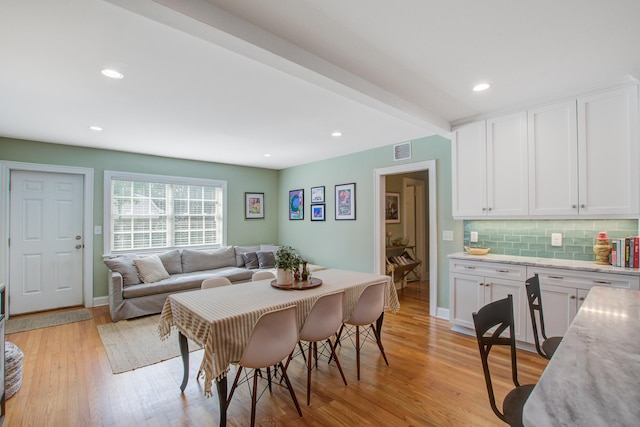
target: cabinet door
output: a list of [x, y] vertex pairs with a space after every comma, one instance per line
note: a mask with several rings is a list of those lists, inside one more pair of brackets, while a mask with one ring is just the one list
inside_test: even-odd
[[453, 192], [452, 205], [453, 217], [478, 217], [486, 214], [486, 134], [485, 121], [480, 121], [463, 126], [453, 131], [452, 142], [452, 188]]
[[529, 212], [530, 215], [544, 216], [563, 215], [578, 215], [578, 160], [577, 153], [576, 102], [573, 100], [528, 111]]
[[526, 318], [528, 305], [525, 286], [523, 282], [519, 282], [494, 278], [486, 278], [484, 287], [485, 291], [484, 304], [506, 298], [510, 293], [513, 297], [513, 308], [515, 336], [516, 340], [524, 341], [526, 333]]
[[[577, 312], [577, 292], [576, 288], [564, 287], [540, 284], [541, 297], [545, 322], [545, 328], [548, 337], [555, 336], [563, 336], [566, 332], [570, 324]], [[530, 342], [534, 342], [532, 338]]]
[[527, 117], [525, 112], [487, 120], [487, 210], [489, 216], [526, 216], [528, 212]]
[[484, 285], [482, 277], [469, 275], [451, 274], [450, 293], [450, 321], [455, 324], [471, 329], [475, 329], [472, 316], [472, 312], [477, 312], [479, 308], [484, 305]]
[[580, 214], [592, 215], [605, 214], [638, 214], [640, 210], [639, 196], [638, 151], [638, 90], [636, 85], [578, 98], [579, 201]]

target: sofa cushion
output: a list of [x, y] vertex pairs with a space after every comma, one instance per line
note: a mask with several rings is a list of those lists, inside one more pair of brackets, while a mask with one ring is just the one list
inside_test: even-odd
[[120, 273], [123, 279], [123, 286], [127, 286], [136, 285], [141, 283], [138, 273], [138, 271], [133, 261], [138, 257], [133, 254], [125, 254], [104, 259], [104, 262], [110, 270]]
[[275, 266], [275, 256], [273, 252], [269, 251], [265, 252], [257, 252], [257, 256], [259, 264], [259, 269], [274, 268]]
[[172, 274], [178, 274], [183, 272], [182, 267], [181, 251], [177, 249], [175, 249], [159, 254], [158, 255], [167, 273]]
[[236, 256], [236, 265], [237, 267], [241, 267], [245, 266], [245, 262], [242, 255], [245, 253], [252, 252], [257, 252], [260, 250], [260, 246], [256, 245], [254, 246], [234, 246], [234, 248]]
[[259, 261], [256, 252], [247, 252], [242, 254], [242, 257], [244, 261], [244, 267], [248, 269], [255, 269], [259, 268]]
[[184, 249], [182, 253], [182, 264], [183, 272], [186, 273], [197, 271], [211, 270], [223, 267], [236, 267], [235, 249], [230, 245], [229, 247], [223, 247], [213, 250], [200, 250]]
[[262, 252], [272, 252], [275, 254], [281, 246], [270, 244], [261, 244], [260, 247], [259, 251]]
[[152, 255], [146, 257], [134, 259], [134, 263], [138, 270], [141, 280], [145, 283], [151, 283], [166, 279], [169, 275], [158, 255]]
[[237, 282], [250, 281], [254, 271], [233, 266], [211, 270], [186, 273], [171, 275], [166, 279], [152, 283], [145, 283], [123, 289], [123, 296], [125, 299], [130, 298], [143, 297], [154, 294], [179, 292], [191, 289], [195, 290], [199, 289], [203, 280], [213, 277], [226, 277], [234, 283]]

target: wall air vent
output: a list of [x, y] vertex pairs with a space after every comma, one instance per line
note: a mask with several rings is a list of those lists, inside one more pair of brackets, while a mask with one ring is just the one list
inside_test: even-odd
[[406, 160], [411, 158], [411, 142], [405, 142], [407, 143], [398, 144], [394, 145], [394, 161], [402, 160]]

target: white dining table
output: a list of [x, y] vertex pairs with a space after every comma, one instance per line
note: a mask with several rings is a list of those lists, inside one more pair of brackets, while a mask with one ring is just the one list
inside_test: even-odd
[[640, 425], [640, 291], [600, 286], [596, 286], [590, 290], [582, 306], [535, 386], [524, 407], [523, 414], [523, 423], [525, 427], [594, 426], [631, 426]]
[[[384, 311], [397, 312], [400, 308], [395, 286], [389, 276], [335, 269], [327, 269], [313, 273], [313, 278], [322, 280], [322, 285], [313, 288], [285, 290], [274, 287], [270, 279], [174, 294], [168, 297], [163, 307], [158, 327], [161, 339], [167, 339], [173, 328], [177, 329], [184, 369], [181, 391], [185, 389], [188, 381], [189, 365], [187, 338], [204, 347], [203, 368], [205, 380], [204, 389], [206, 396], [212, 396], [212, 383], [216, 383], [220, 408], [220, 426], [226, 426], [226, 417], [227, 373], [231, 364], [240, 360], [246, 346], [254, 325], [261, 315], [270, 311], [292, 305], [297, 306], [297, 315], [298, 327], [301, 328], [314, 302], [322, 295], [344, 290], [344, 320], [348, 319], [362, 292], [369, 285], [382, 282], [386, 284]], [[378, 329], [382, 324], [382, 314], [378, 322]]]

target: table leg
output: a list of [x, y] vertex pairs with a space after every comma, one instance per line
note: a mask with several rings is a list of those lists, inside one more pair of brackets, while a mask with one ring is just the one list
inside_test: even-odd
[[189, 353], [187, 337], [180, 332], [179, 333], [179, 345], [182, 359], [183, 363], [183, 380], [181, 386], [180, 385], [181, 392], [184, 392], [188, 382], [189, 376]]
[[220, 410], [220, 427], [226, 427], [227, 413], [227, 403], [226, 399], [227, 393], [227, 379], [226, 375], [218, 381], [216, 383], [218, 393]]

